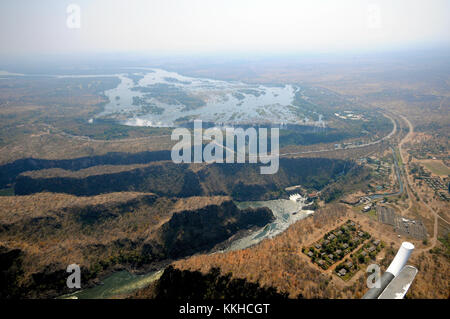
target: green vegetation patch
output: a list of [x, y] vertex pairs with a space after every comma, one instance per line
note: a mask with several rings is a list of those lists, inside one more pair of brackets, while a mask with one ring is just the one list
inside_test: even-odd
[[155, 104], [147, 101], [146, 97], [140, 97], [134, 96], [132, 105], [139, 106], [141, 107], [142, 114], [146, 114], [150, 113], [151, 114], [160, 115], [164, 112], [164, 108], [159, 107]]
[[343, 260], [345, 256], [352, 252], [365, 241], [372, 237], [369, 233], [362, 230], [360, 225], [349, 219], [345, 224], [324, 235], [323, 238], [313, 244], [312, 246], [303, 248], [302, 251], [310, 258], [312, 262], [316, 264], [320, 267], [325, 270], [327, 269], [337, 262]]
[[366, 242], [356, 253], [351, 254], [349, 258], [346, 259], [338, 265], [336, 267], [334, 272], [338, 276], [345, 281], [346, 281], [353, 277], [360, 269], [364, 269], [369, 263], [375, 261], [378, 253], [385, 247], [385, 243], [379, 240], [373, 239]]
[[179, 104], [184, 106], [183, 111], [187, 111], [195, 109], [202, 107], [206, 105], [205, 101], [195, 96], [189, 94], [174, 85], [171, 85], [163, 83], [159, 83], [144, 87], [140, 86], [132, 88], [133, 91], [138, 91], [144, 93], [146, 93], [147, 97], [152, 97], [163, 103], [173, 105], [177, 105]]
[[436, 175], [443, 176], [450, 175], [450, 168], [441, 162], [443, 161], [433, 160], [425, 160], [421, 162], [423, 163], [422, 164], [434, 174]]

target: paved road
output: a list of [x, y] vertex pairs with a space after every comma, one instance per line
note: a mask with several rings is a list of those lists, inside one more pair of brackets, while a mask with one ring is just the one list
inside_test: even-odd
[[[124, 142], [124, 143], [137, 141], [150, 140], [156, 138], [169, 137], [172, 135], [154, 135], [146, 137], [134, 138], [121, 139], [107, 140], [93, 139], [87, 136], [73, 135], [65, 132], [51, 125], [46, 124], [47, 127], [56, 131], [60, 135], [66, 137], [83, 141], [93, 142], [100, 143], [113, 143]], [[304, 151], [300, 152], [284, 153], [279, 154], [280, 157], [284, 156], [297, 155], [319, 153], [333, 151], [345, 150], [352, 149], [361, 148], [377, 144], [392, 137], [397, 131], [397, 125], [395, 121], [392, 117], [388, 115], [383, 113], [386, 118], [390, 119], [393, 124], [393, 128], [391, 132], [387, 135], [375, 141], [364, 144], [357, 145], [353, 145], [349, 146], [344, 149], [340, 149], [330, 148], [318, 150]], [[220, 146], [229, 151], [234, 152], [224, 146], [216, 144], [216, 145]], [[276, 154], [272, 154], [267, 157], [273, 157]]]
[[[298, 152], [284, 153], [280, 153], [279, 156], [280, 157], [295, 155], [310, 154], [328, 152], [333, 151], [337, 151], [353, 149], [362, 148], [380, 143], [390, 138], [397, 133], [397, 125], [394, 119], [390, 116], [384, 113], [383, 114], [384, 116], [392, 121], [393, 125], [392, 131], [387, 135], [375, 141], [364, 144], [356, 145], [352, 145], [345, 148], [340, 149], [330, 148], [318, 150], [304, 151]], [[225, 150], [234, 154], [234, 150], [218, 144], [213, 141], [217, 146], [221, 147]], [[271, 154], [266, 156], [262, 156], [262, 158], [268, 158], [273, 157], [277, 154]], [[252, 158], [257, 157], [261, 158], [261, 156], [255, 155], [248, 156]]]
[[394, 148], [391, 145], [391, 148], [393, 156], [395, 170], [397, 178], [399, 185], [399, 191], [391, 193], [387, 193], [370, 195], [369, 197], [373, 199], [384, 197], [393, 196], [399, 196], [403, 194], [404, 190], [404, 185], [401, 172], [399, 167]]
[[377, 144], [392, 137], [397, 131], [397, 125], [394, 119], [390, 116], [384, 113], [382, 113], [386, 118], [390, 119], [393, 124], [393, 128], [391, 132], [387, 135], [382, 138], [375, 141], [364, 144], [357, 145], [353, 145], [349, 146], [344, 149], [337, 149], [333, 148], [327, 149], [318, 150], [310, 151], [299, 152], [287, 153], [283, 153], [279, 155], [281, 156], [296, 155], [304, 154], [317, 153], [333, 151], [346, 150], [350, 149], [361, 148]]

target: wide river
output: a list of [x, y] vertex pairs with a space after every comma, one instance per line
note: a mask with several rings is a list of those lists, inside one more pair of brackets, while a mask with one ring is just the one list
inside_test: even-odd
[[133, 73], [115, 74], [121, 81], [117, 87], [104, 92], [110, 101], [104, 106], [104, 111], [95, 117], [99, 119], [104, 118], [115, 119], [123, 124], [133, 126], [174, 127], [179, 123], [197, 119], [219, 125], [256, 124], [294, 124], [304, 121], [310, 121], [302, 113], [299, 108], [292, 105], [296, 91], [300, 89], [292, 85], [269, 85], [251, 84], [235, 81], [226, 81], [203, 78], [188, 77], [161, 69], [146, 69], [139, 73]]

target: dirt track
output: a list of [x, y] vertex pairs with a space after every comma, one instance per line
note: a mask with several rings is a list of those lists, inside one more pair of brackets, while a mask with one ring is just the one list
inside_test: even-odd
[[[404, 159], [404, 152], [407, 152], [401, 147], [407, 142], [409, 142], [414, 135], [414, 127], [410, 121], [403, 115], [398, 115], [408, 124], [409, 130], [408, 134], [402, 139], [398, 145], [399, 149], [399, 153], [401, 157], [403, 164], [405, 167], [405, 180], [408, 192], [410, 204], [407, 210], [409, 210], [412, 206], [412, 200], [413, 196], [410, 191], [411, 190], [415, 191], [416, 194], [418, 194], [413, 187], [413, 183], [410, 180], [408, 163]], [[448, 221], [439, 216], [437, 212], [436, 212], [426, 203], [417, 195], [419, 202], [431, 212], [434, 217], [433, 237], [432, 238], [431, 245], [428, 247], [416, 250], [422, 252], [427, 251], [435, 247], [437, 243], [438, 231], [438, 219], [441, 219], [448, 224]]]

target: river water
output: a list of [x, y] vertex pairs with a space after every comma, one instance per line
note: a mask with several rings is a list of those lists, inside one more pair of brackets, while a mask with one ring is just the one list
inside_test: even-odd
[[139, 289], [141, 289], [147, 286], [152, 282], [158, 279], [162, 274], [163, 270], [156, 271], [141, 275], [134, 274], [124, 270], [122, 271], [116, 272], [104, 279], [101, 284], [94, 287], [81, 290], [74, 293], [62, 296], [61, 299], [109, 299], [115, 297], [125, 296]]
[[298, 201], [282, 199], [267, 201], [257, 201], [236, 203], [239, 209], [267, 207], [272, 211], [275, 217], [275, 221], [243, 238], [234, 241], [225, 251], [228, 251], [244, 249], [254, 245], [266, 238], [272, 238], [286, 230], [289, 226], [298, 221], [305, 218], [313, 213], [313, 211], [306, 210], [302, 210], [306, 204], [306, 198], [302, 198]]
[[[281, 85], [275, 86], [251, 84], [235, 81], [227, 81], [183, 76], [175, 72], [171, 72], [160, 69], [149, 69], [140, 73], [132, 73], [131, 77], [136, 76], [141, 78], [131, 79], [129, 74], [115, 74], [121, 81], [117, 87], [103, 92], [110, 100], [104, 107], [104, 111], [96, 117], [117, 119], [125, 125], [137, 126], [175, 127], [180, 119], [190, 120], [197, 119], [219, 125], [254, 123], [252, 124], [272, 123], [281, 124], [296, 123], [304, 118], [292, 104], [297, 88], [291, 85]], [[134, 98], [140, 98], [145, 104], [156, 106], [160, 111], [143, 111], [142, 106], [132, 102]], [[204, 104], [186, 108], [184, 103], [192, 102], [194, 100]]]

